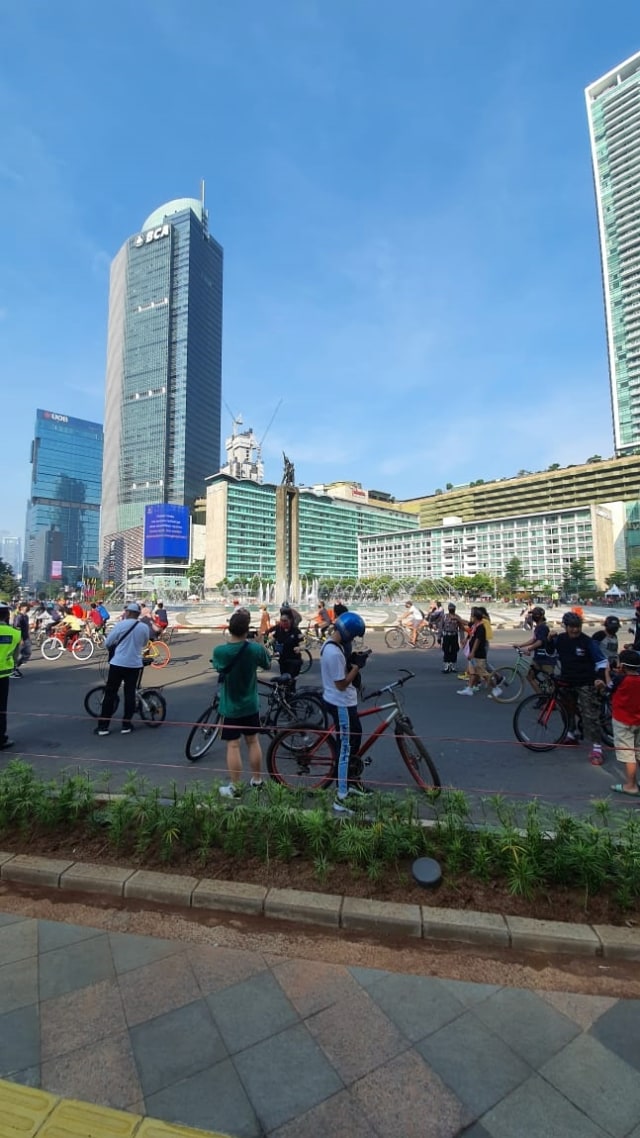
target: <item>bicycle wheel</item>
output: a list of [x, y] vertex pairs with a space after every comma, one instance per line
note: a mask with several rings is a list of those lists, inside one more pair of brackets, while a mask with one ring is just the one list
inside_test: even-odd
[[516, 666], [510, 666], [506, 668], [495, 669], [501, 677], [498, 685], [502, 691], [500, 695], [495, 695], [495, 689], [492, 689], [492, 698], [497, 702], [504, 704], [514, 702], [521, 697], [524, 685], [524, 681], [523, 677]]
[[310, 649], [302, 648], [300, 653], [301, 667], [298, 674], [302, 675], [306, 673], [311, 669], [313, 658]]
[[209, 706], [199, 718], [189, 734], [185, 747], [185, 754], [187, 759], [192, 762], [198, 761], [210, 748], [218, 737], [222, 726], [221, 719], [217, 703]]
[[408, 720], [405, 727], [397, 727], [395, 733], [395, 741], [401, 756], [410, 774], [421, 790], [440, 792], [441, 782], [437, 769], [422, 740], [414, 734], [412, 724]]
[[416, 647], [423, 649], [429, 649], [435, 647], [436, 639], [435, 633], [431, 630], [426, 628], [418, 629], [416, 641]]
[[276, 781], [293, 789], [303, 788], [310, 791], [327, 787], [334, 779], [337, 766], [337, 748], [333, 735], [325, 731], [319, 732], [311, 728], [305, 731], [303, 727], [297, 727], [278, 732], [273, 738], [267, 751], [266, 766], [270, 777]]
[[302, 724], [320, 728], [328, 727], [328, 716], [321, 697], [313, 693], [301, 691], [288, 697], [277, 710], [274, 717], [274, 726], [281, 730], [291, 726]]
[[[101, 713], [103, 699], [105, 691], [105, 685], [100, 685], [87, 692], [84, 699], [84, 707], [88, 714], [95, 718], [99, 718]], [[116, 712], [119, 704], [119, 697], [116, 693], [113, 715]]]
[[44, 659], [49, 660], [58, 660], [64, 651], [64, 648], [61, 641], [56, 637], [48, 637], [43, 642], [41, 646], [41, 653]]
[[170, 650], [167, 644], [159, 640], [154, 642], [150, 645], [151, 667], [157, 669], [164, 668], [169, 663], [171, 656]]
[[89, 637], [82, 636], [77, 638], [73, 643], [71, 647], [71, 651], [74, 658], [79, 661], [87, 660], [92, 657], [94, 650], [94, 645], [92, 641]]
[[394, 649], [402, 647], [405, 641], [405, 637], [401, 628], [390, 628], [385, 634], [385, 642], [388, 647]]
[[145, 689], [147, 690], [137, 692], [137, 709], [141, 718], [149, 728], [159, 727], [166, 717], [166, 702], [161, 693], [154, 689]]
[[568, 721], [566, 711], [554, 695], [548, 700], [535, 694], [524, 699], [515, 710], [513, 721], [513, 727], [516, 737], [527, 749], [537, 752], [549, 751], [564, 740], [568, 729]]
[[600, 726], [602, 738], [602, 742], [605, 747], [614, 748], [613, 728], [611, 708], [609, 699], [603, 699], [600, 711]]

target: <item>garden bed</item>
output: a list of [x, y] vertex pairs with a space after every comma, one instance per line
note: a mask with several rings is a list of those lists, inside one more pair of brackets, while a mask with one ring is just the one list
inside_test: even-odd
[[[97, 787], [86, 775], [73, 775], [54, 782], [42, 780], [28, 764], [14, 760], [0, 775], [0, 850], [139, 868], [166, 869], [176, 873], [353, 896], [574, 922], [634, 925], [640, 918], [640, 821], [633, 812], [612, 813], [608, 803], [594, 803], [592, 814], [584, 819], [534, 803], [520, 810], [496, 796], [484, 802], [486, 819], [482, 827], [469, 825], [469, 805], [461, 791], [444, 792], [432, 805], [436, 824], [425, 829], [417, 820], [414, 799], [374, 794], [361, 816], [339, 820], [332, 814], [330, 797], [320, 794], [312, 802], [273, 783], [231, 804], [220, 799], [215, 788], [196, 786], [165, 801], [141, 779], [132, 776], [124, 795], [107, 802], [96, 801]], [[411, 861], [422, 855], [439, 859], [445, 880], [437, 892], [424, 892], [411, 880]]]

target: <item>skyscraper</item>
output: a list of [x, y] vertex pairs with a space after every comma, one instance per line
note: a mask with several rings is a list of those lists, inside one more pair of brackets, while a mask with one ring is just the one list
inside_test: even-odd
[[82, 577], [97, 575], [99, 560], [99, 533], [103, 447], [102, 425], [38, 408], [31, 452], [31, 491], [28, 505], [25, 544], [25, 557], [29, 585], [45, 585], [50, 582], [75, 586]]
[[205, 493], [205, 478], [218, 471], [220, 463], [220, 428], [223, 249], [208, 233], [208, 216], [202, 201], [183, 197], [159, 207], [144, 222], [141, 231], [126, 241], [112, 262], [110, 283], [101, 536], [103, 556], [115, 543], [126, 546], [130, 568], [133, 554], [141, 562], [141, 529], [147, 505], [163, 503], [190, 506]]
[[640, 51], [585, 89], [591, 144], [600, 241], [607, 334], [615, 451], [619, 457], [640, 451]]

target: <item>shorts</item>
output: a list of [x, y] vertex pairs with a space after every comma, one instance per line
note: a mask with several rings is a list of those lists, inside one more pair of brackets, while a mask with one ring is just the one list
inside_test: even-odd
[[617, 762], [628, 763], [637, 762], [640, 758], [640, 726], [628, 725], [613, 719], [613, 733], [616, 758]]
[[488, 674], [487, 667], [487, 663], [486, 659], [475, 659], [468, 659], [468, 668], [470, 673], [480, 676], [484, 676]]
[[260, 728], [260, 717], [258, 712], [245, 716], [238, 716], [226, 727], [224, 719], [220, 737], [223, 741], [232, 741], [237, 740], [242, 736], [252, 736], [256, 734]]

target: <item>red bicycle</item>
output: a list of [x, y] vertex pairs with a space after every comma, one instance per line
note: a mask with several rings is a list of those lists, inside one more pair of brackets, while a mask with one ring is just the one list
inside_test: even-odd
[[[271, 778], [291, 788], [323, 789], [337, 778], [338, 752], [335, 724], [323, 730], [302, 725], [283, 730], [274, 735], [266, 755], [267, 770]], [[365, 701], [389, 694], [390, 701], [359, 711], [359, 718], [389, 712], [368, 737], [364, 738], [356, 755], [368, 766], [372, 758], [364, 758], [390, 725], [394, 725], [394, 738], [401, 757], [412, 777], [422, 791], [440, 793], [441, 781], [436, 766], [422, 740], [417, 737], [411, 721], [404, 708], [399, 689], [416, 674], [401, 668], [402, 678], [368, 695]]]
[[68, 634], [68, 629], [56, 628], [52, 634], [42, 641], [41, 648], [41, 654], [45, 660], [57, 660], [64, 654], [65, 649], [70, 652], [77, 661], [87, 660], [93, 655], [94, 649], [93, 641], [89, 637], [74, 630]]

